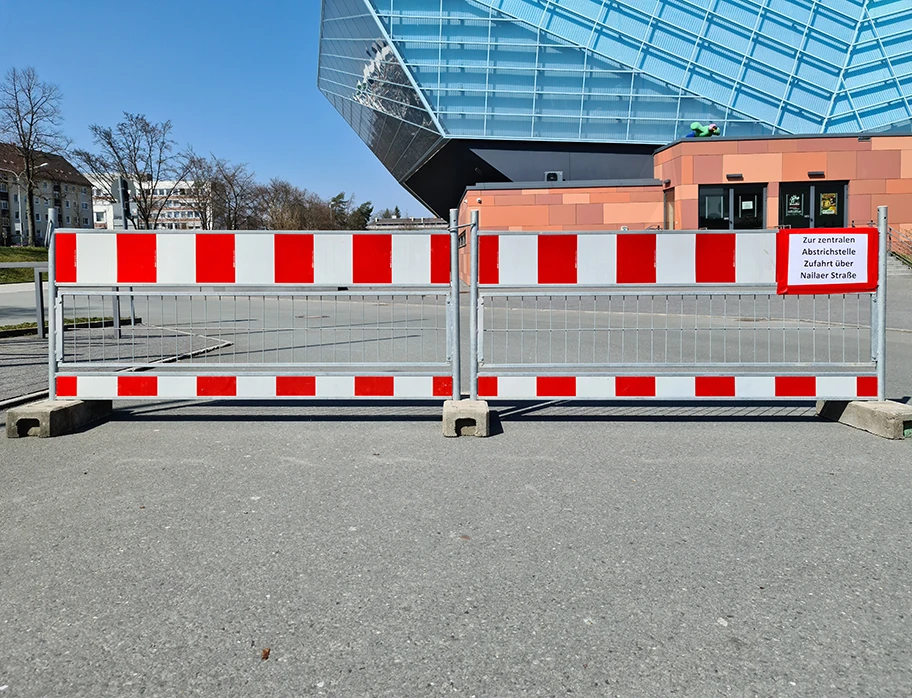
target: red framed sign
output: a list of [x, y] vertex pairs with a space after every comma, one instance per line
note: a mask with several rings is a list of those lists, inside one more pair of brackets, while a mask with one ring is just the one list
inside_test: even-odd
[[873, 292], [878, 286], [878, 229], [871, 227], [860, 228], [798, 229], [782, 229], [777, 234], [777, 294], [827, 294]]

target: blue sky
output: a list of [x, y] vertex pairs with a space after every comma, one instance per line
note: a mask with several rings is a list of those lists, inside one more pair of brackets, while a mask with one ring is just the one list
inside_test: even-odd
[[[172, 120], [174, 137], [181, 146], [190, 145], [198, 152], [246, 163], [262, 182], [276, 176], [328, 198], [343, 190], [360, 202], [371, 200], [376, 210], [398, 206], [404, 215], [431, 215], [390, 175], [316, 87], [321, 0], [156, 0], [150, 3], [119, 0], [0, 0], [0, 16], [4, 21], [0, 73], [12, 67], [34, 66], [42, 80], [58, 84], [63, 94], [64, 128], [76, 147], [94, 150], [88, 128], [92, 123], [113, 127], [125, 111], [144, 114], [152, 121]], [[21, 20], [28, 30], [17, 29]]]

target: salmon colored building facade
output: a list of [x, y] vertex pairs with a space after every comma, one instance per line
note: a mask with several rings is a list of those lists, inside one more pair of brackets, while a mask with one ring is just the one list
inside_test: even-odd
[[[482, 184], [467, 188], [459, 207], [460, 224], [468, 223], [471, 210], [480, 210], [480, 225], [487, 230], [532, 231], [634, 230], [655, 229], [719, 229], [847, 227], [876, 224], [878, 206], [888, 205], [890, 225], [901, 229], [912, 229], [912, 135], [860, 135], [843, 136], [683, 139], [657, 150], [654, 156], [655, 180]], [[465, 247], [460, 269], [463, 275], [469, 270]]]

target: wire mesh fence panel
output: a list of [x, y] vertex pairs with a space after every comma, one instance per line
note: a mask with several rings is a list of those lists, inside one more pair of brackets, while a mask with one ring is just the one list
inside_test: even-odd
[[481, 364], [488, 368], [562, 365], [567, 367], [606, 368], [621, 365], [700, 366], [750, 365], [768, 367], [811, 364], [834, 365], [871, 364], [871, 303], [868, 295], [812, 296], [780, 296], [768, 293], [706, 293], [692, 294], [607, 292], [587, 294], [567, 293], [528, 295], [518, 292], [482, 293]]
[[[446, 366], [449, 360], [445, 293], [289, 293], [229, 294], [206, 292], [143, 293], [81, 290], [59, 294], [63, 327], [59, 368], [140, 369], [164, 364], [247, 367], [254, 371], [266, 366], [343, 368], [371, 366]], [[122, 317], [120, 328], [114, 327], [114, 315]]]

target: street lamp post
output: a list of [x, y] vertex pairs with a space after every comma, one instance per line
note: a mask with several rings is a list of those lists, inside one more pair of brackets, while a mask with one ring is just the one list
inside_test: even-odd
[[[26, 171], [24, 170], [18, 174], [12, 170], [0, 167], [0, 171], [6, 172], [15, 176], [18, 190], [19, 204], [20, 239], [20, 244], [26, 233], [25, 223], [26, 223], [23, 205], [23, 200], [24, 192], [27, 197], [27, 187], [23, 187], [22, 178]], [[36, 170], [47, 166], [49, 162], [45, 162], [33, 168]]]

